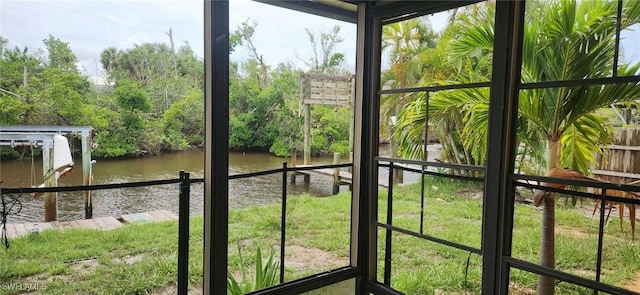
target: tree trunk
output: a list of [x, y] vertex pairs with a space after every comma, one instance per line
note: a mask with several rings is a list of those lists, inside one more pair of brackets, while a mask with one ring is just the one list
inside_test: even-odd
[[170, 40], [170, 44], [171, 48], [172, 58], [174, 70], [174, 73], [173, 73], [176, 80], [177, 80], [178, 76], [177, 65], [177, 61], [175, 49], [174, 44], [173, 36], [172, 31], [172, 27], [171, 29], [170, 27], [169, 32], [166, 33], [168, 36]]
[[[540, 265], [551, 268], [555, 268], [555, 193], [549, 193], [544, 200], [543, 214], [541, 234]], [[553, 168], [557, 166], [559, 155], [559, 137], [548, 140], [547, 169]], [[553, 278], [540, 275], [538, 278], [538, 285], [537, 290], [539, 295], [550, 295], [554, 294], [554, 280]]]
[[[555, 269], [555, 202], [553, 195], [553, 193], [545, 197], [543, 210], [542, 233], [540, 256], [540, 265]], [[538, 285], [537, 290], [539, 295], [550, 295], [554, 294], [554, 278], [543, 276], [542, 275], [538, 277]]]
[[[398, 157], [398, 146], [397, 142], [395, 138], [395, 134], [397, 126], [396, 127], [395, 123], [390, 121], [389, 124], [390, 129], [389, 133], [390, 157], [394, 159]], [[403, 170], [399, 169], [393, 169], [393, 184], [403, 183]], [[395, 117], [399, 112], [400, 104], [396, 104], [393, 111], [392, 116]]]

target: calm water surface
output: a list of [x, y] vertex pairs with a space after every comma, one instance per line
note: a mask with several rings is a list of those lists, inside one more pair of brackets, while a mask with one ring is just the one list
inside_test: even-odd
[[[93, 184], [108, 184], [171, 179], [177, 179], [181, 170], [191, 173], [190, 178], [204, 178], [204, 167], [203, 150], [185, 152], [166, 154], [158, 156], [124, 159], [97, 160], [93, 167]], [[164, 209], [178, 213], [178, 191], [177, 184], [145, 187], [93, 191], [94, 217], [118, 215]], [[229, 180], [229, 199], [231, 208], [238, 208], [258, 204], [278, 203], [281, 199], [282, 183], [282, 174], [278, 173], [266, 176]], [[40, 156], [33, 163], [29, 160], [25, 161], [0, 161], [0, 178], [3, 187], [32, 187], [42, 183], [42, 164]], [[290, 160], [264, 153], [229, 153], [229, 174], [234, 175], [281, 168], [283, 163]], [[84, 219], [84, 192], [58, 192], [58, 221]], [[300, 179], [295, 184], [287, 183], [288, 196], [293, 196], [307, 193], [319, 197], [331, 196], [332, 178], [312, 175], [310, 184], [306, 184]], [[20, 196], [21, 211], [16, 215], [9, 216], [8, 222], [41, 222], [44, 217], [44, 203], [43, 198], [35, 200], [29, 195], [25, 194]], [[202, 214], [204, 189], [202, 183], [192, 184], [190, 208], [191, 214]], [[74, 186], [83, 184], [81, 159], [78, 155], [75, 159], [76, 165], [71, 174], [60, 179], [58, 186]], [[333, 157], [315, 157], [312, 161], [316, 165], [333, 163]], [[419, 176], [411, 173], [405, 173], [405, 182], [415, 181]], [[381, 169], [380, 177], [387, 177], [387, 169]], [[381, 146], [381, 154], [386, 154], [386, 147]], [[345, 156], [340, 162], [349, 161]], [[341, 191], [347, 190], [347, 186], [342, 186]], [[298, 163], [303, 163], [302, 159], [298, 159]], [[14, 207], [15, 212], [20, 207]]]
[[[190, 178], [204, 178], [203, 152], [198, 150], [150, 157], [110, 160], [98, 160], [93, 166], [93, 184], [106, 184], [179, 178], [180, 169], [191, 173]], [[94, 216], [119, 216], [123, 214], [165, 209], [178, 213], [178, 190], [176, 185], [161, 185], [148, 187], [102, 190], [94, 192]], [[263, 204], [279, 202], [281, 198], [282, 182], [282, 174], [274, 174], [260, 177], [230, 180], [229, 184], [230, 206], [234, 208], [257, 204]], [[3, 187], [30, 187], [42, 183], [42, 163], [40, 157], [32, 165], [31, 161], [0, 161], [0, 178]], [[279, 168], [289, 159], [262, 153], [230, 153], [229, 158], [230, 163], [229, 174], [233, 175]], [[84, 200], [82, 192], [58, 192], [58, 220], [72, 220], [84, 218]], [[9, 217], [9, 222], [34, 222], [43, 221], [44, 203], [42, 198], [35, 200], [29, 195], [20, 196], [22, 208], [21, 213]], [[312, 176], [312, 182], [307, 186], [301, 181], [287, 185], [289, 195], [299, 195], [306, 192], [319, 197], [331, 195], [331, 177]], [[76, 157], [76, 166], [69, 176], [59, 179], [59, 186], [82, 185], [82, 170], [81, 157]], [[203, 201], [203, 184], [193, 184], [191, 191], [191, 214], [202, 213]], [[333, 158], [313, 158], [314, 164], [332, 163]], [[36, 179], [32, 184], [32, 175]]]

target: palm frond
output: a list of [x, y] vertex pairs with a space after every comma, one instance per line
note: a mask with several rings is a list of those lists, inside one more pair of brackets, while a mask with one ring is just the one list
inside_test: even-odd
[[595, 154], [602, 154], [605, 149], [607, 144], [611, 142], [611, 135], [613, 131], [606, 119], [596, 114], [592, 113], [580, 117], [575, 123], [570, 125], [563, 133], [561, 140], [560, 156], [559, 165], [562, 167], [567, 167], [575, 171], [579, 171], [584, 173], [588, 172], [595, 159]]

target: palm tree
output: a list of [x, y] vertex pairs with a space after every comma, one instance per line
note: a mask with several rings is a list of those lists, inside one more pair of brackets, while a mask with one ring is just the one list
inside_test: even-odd
[[[589, 1], [560, 0], [546, 3], [529, 2], [522, 51], [522, 82], [558, 81], [608, 77], [612, 76], [615, 46], [617, 1]], [[611, 131], [605, 118], [594, 112], [615, 103], [634, 100], [640, 97], [640, 81], [630, 83], [537, 89], [520, 91], [518, 141], [535, 146], [546, 145], [546, 167], [550, 170], [557, 167], [566, 167], [586, 174], [594, 157], [593, 151], [601, 152], [610, 138]], [[453, 107], [462, 112], [463, 126], [461, 139], [467, 147], [472, 143], [481, 151], [486, 151], [486, 141], [472, 142], [485, 137], [488, 124], [488, 95], [481, 95], [481, 89], [444, 92], [433, 97], [434, 110], [430, 110], [430, 116], [437, 116], [439, 111], [436, 106], [441, 105], [440, 111]], [[470, 57], [478, 56], [478, 48], [484, 48], [493, 43], [492, 23], [475, 22], [475, 26], [462, 26], [458, 34], [461, 38], [450, 43], [453, 55]], [[548, 195], [544, 200], [540, 265], [555, 268], [555, 199]], [[625, 29], [640, 22], [640, 1], [625, 1], [622, 12], [621, 29]], [[538, 289], [539, 294], [554, 294], [553, 278], [539, 276]], [[618, 76], [639, 75], [640, 63], [617, 66]], [[402, 114], [415, 116], [417, 103], [408, 107]], [[452, 112], [442, 112], [443, 117]], [[484, 60], [482, 55], [478, 61]]]
[[[443, 147], [442, 160], [459, 164], [484, 164], [485, 149], [470, 138], [486, 141], [486, 128], [478, 129], [466, 124], [469, 114], [482, 114], [474, 110], [481, 108], [488, 108], [488, 88], [455, 90], [430, 93], [428, 98], [423, 92], [402, 110], [400, 117], [400, 128], [395, 136], [399, 138], [399, 154], [406, 158], [423, 159], [423, 138], [425, 122], [427, 117], [425, 100], [429, 99], [429, 122]], [[481, 82], [490, 82], [491, 52], [493, 45], [493, 23], [494, 13], [492, 9], [481, 9], [485, 4], [468, 6], [451, 16], [450, 25], [440, 34], [437, 45], [419, 53], [419, 61], [423, 74], [420, 85], [440, 85]], [[466, 39], [460, 39], [460, 31], [476, 33]], [[483, 26], [483, 30], [471, 30], [479, 26]]]
[[[544, 12], [545, 18], [533, 19], [530, 25], [525, 28], [523, 44], [523, 81], [556, 81], [606, 77], [610, 76], [614, 67], [613, 60], [615, 44], [617, 1], [559, 1], [554, 3]], [[640, 95], [640, 82], [616, 85], [567, 87], [563, 88], [539, 89], [524, 92], [520, 99], [520, 113], [544, 133], [548, 148], [546, 163], [549, 170], [558, 167], [569, 167], [574, 171], [587, 172], [594, 156], [593, 151], [602, 151], [611, 134], [605, 119], [594, 112], [617, 102], [637, 99]], [[555, 239], [554, 235], [555, 217], [555, 199], [547, 196], [544, 200], [543, 222], [540, 264], [551, 268], [555, 268]], [[626, 1], [622, 13], [621, 25], [623, 29], [640, 21], [640, 1]], [[538, 293], [543, 294], [553, 294], [554, 283], [552, 278], [540, 276], [538, 282]], [[621, 66], [618, 70], [619, 75], [637, 75], [640, 64]]]
[[[413, 86], [419, 81], [421, 70], [420, 64], [417, 60], [418, 56], [428, 48], [433, 46], [436, 36], [431, 28], [419, 18], [410, 19], [385, 25], [382, 30], [382, 50], [387, 53], [389, 57], [390, 68], [382, 73], [381, 84], [382, 88], [405, 88], [409, 86]], [[386, 95], [381, 98], [381, 118], [386, 121], [389, 118], [388, 124], [381, 124], [380, 129], [389, 135], [390, 153], [392, 158], [397, 157], [397, 139], [393, 136], [396, 122], [392, 117], [396, 118], [403, 105], [412, 100], [411, 96], [404, 93], [396, 94]], [[402, 182], [402, 170], [394, 170], [394, 183]]]
[[103, 69], [109, 72], [117, 68], [118, 67], [116, 63], [118, 56], [118, 50], [114, 47], [110, 47], [105, 49], [101, 52], [100, 59]]

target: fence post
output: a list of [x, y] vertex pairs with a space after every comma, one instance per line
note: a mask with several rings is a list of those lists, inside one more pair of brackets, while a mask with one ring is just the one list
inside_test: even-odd
[[279, 280], [280, 284], [284, 283], [285, 265], [285, 255], [286, 233], [286, 221], [287, 199], [287, 163], [283, 161], [282, 187], [282, 196], [281, 219], [281, 229], [280, 252], [280, 274]]
[[[91, 159], [91, 130], [83, 130], [81, 133], [81, 139], [82, 161], [82, 166], [84, 185], [87, 186], [91, 185], [92, 179], [92, 166], [94, 162]], [[93, 217], [92, 192], [87, 189], [84, 193], [84, 197], [85, 219], [90, 219]]]
[[178, 273], [177, 290], [179, 295], [188, 295], [188, 265], [189, 243], [189, 220], [190, 188], [189, 173], [180, 170], [179, 195], [179, 200], [178, 241]]
[[[43, 141], [42, 153], [43, 157], [43, 180], [45, 184], [45, 187], [57, 187], [57, 182], [55, 172], [53, 168], [54, 164], [54, 139]], [[58, 215], [57, 192], [45, 192], [44, 195], [44, 222], [56, 221]]]
[[[334, 171], [333, 177], [333, 181], [332, 194], [335, 195], [339, 193], [340, 179], [340, 172], [339, 168], [335, 168]], [[341, 153], [334, 152], [333, 164], [339, 164], [340, 154]]]
[[[293, 167], [297, 166], [297, 150], [296, 148], [292, 148], [291, 151], [291, 167]], [[296, 173], [295, 171], [291, 173], [290, 177], [290, 181], [291, 183], [295, 183], [296, 181]]]

